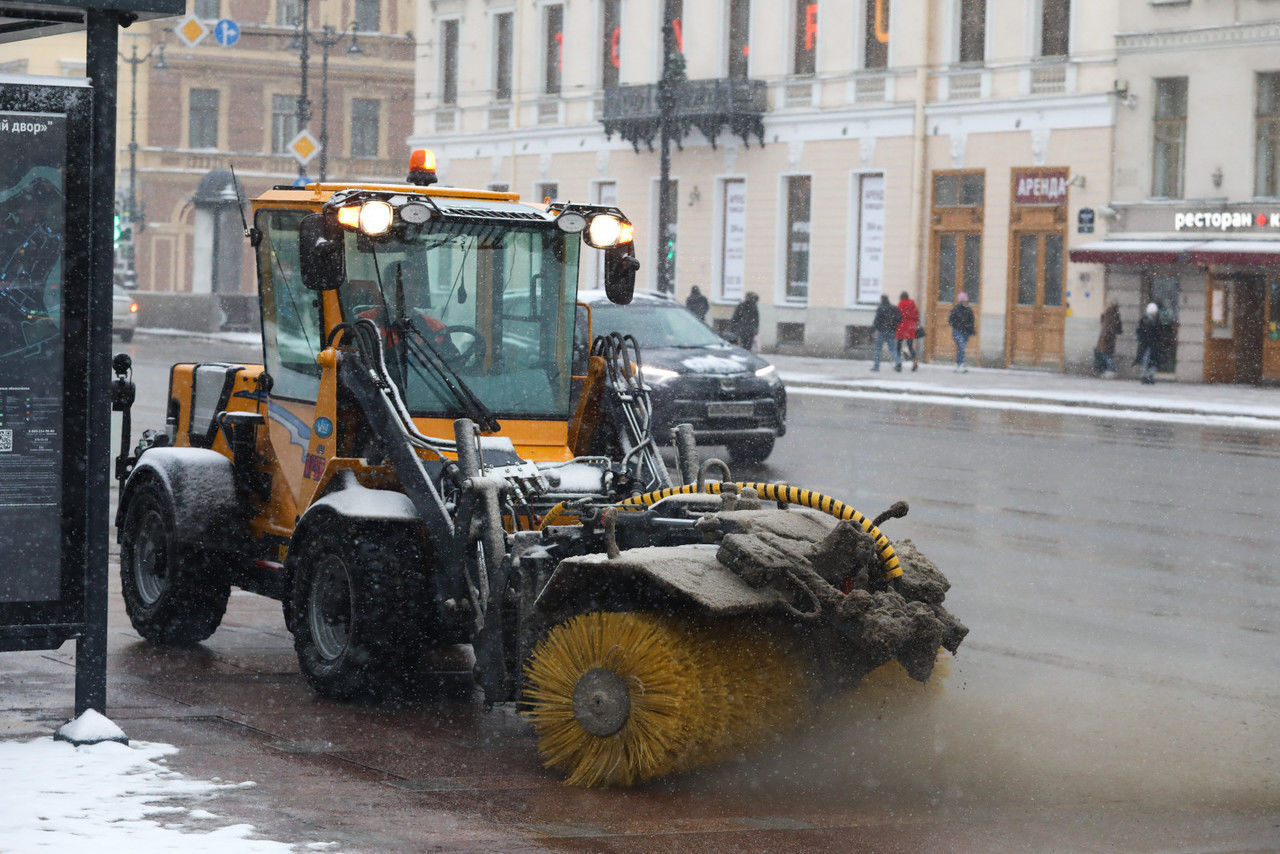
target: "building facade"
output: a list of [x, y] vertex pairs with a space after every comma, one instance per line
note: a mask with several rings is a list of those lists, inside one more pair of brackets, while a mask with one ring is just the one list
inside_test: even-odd
[[1116, 40], [1117, 86], [1123, 93], [1117, 117], [1113, 200], [1104, 211], [1112, 219], [1107, 240], [1077, 247], [1072, 260], [1095, 263], [1110, 293], [1119, 301], [1129, 332], [1147, 303], [1157, 303], [1161, 337], [1158, 355], [1161, 370], [1182, 379], [1211, 382], [1280, 381], [1280, 107], [1280, 10], [1266, 0], [1243, 0], [1231, 4], [1184, 0], [1180, 2], [1122, 3]]
[[1104, 302], [1102, 268], [1068, 262], [1069, 249], [1105, 234], [1105, 219], [1083, 234], [1078, 211], [1110, 202], [1112, 128], [1120, 100], [1114, 92], [1118, 4], [1041, 0], [717, 0], [677, 3], [676, 35], [688, 80], [675, 109], [688, 130], [672, 157], [671, 231], [659, 240], [655, 83], [662, 73], [662, 0], [435, 0], [418, 4], [417, 32], [428, 34], [418, 55], [413, 144], [435, 148], [444, 182], [506, 188], [532, 197], [618, 203], [639, 226], [640, 286], [654, 288], [660, 256], [670, 256], [678, 298], [696, 284], [712, 299], [712, 322], [723, 323], [747, 290], [760, 294], [762, 347], [829, 356], [868, 352], [872, 317], [880, 295], [907, 292], [923, 306], [926, 357], [949, 360], [955, 351], [945, 319], [959, 292], [967, 292], [978, 318], [978, 339], [969, 346], [983, 364], [1067, 368], [1089, 364]]
[[[257, 308], [252, 251], [244, 237], [231, 168], [246, 199], [274, 185], [293, 183], [303, 170], [288, 146], [304, 123], [317, 142], [326, 137], [327, 146], [304, 167], [310, 181], [320, 178], [321, 162], [330, 180], [402, 180], [407, 167], [406, 141], [412, 126], [413, 2], [404, 0], [191, 0], [187, 14], [202, 26], [177, 33], [185, 18], [134, 25], [121, 33], [118, 102], [117, 210], [122, 220], [117, 248], [117, 279], [137, 279], [142, 325], [184, 328], [254, 328]], [[83, 76], [83, 34], [65, 35], [0, 46], [0, 68], [32, 74]], [[309, 122], [300, 123], [302, 9], [307, 9]], [[224, 18], [239, 26], [235, 44], [221, 45], [213, 26]], [[136, 196], [137, 222], [128, 221], [130, 187]]]

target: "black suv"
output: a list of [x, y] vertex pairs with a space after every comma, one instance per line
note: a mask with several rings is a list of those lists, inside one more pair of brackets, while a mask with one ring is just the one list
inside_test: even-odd
[[611, 304], [603, 291], [581, 291], [577, 299], [591, 307], [592, 337], [614, 332], [633, 335], [640, 345], [645, 380], [652, 390], [654, 436], [662, 443], [670, 442], [672, 429], [679, 423], [692, 424], [698, 444], [725, 445], [733, 462], [747, 464], [762, 462], [772, 452], [776, 438], [785, 434], [786, 392], [774, 366], [747, 350], [726, 342], [675, 300], [654, 294], [637, 293], [629, 306]]

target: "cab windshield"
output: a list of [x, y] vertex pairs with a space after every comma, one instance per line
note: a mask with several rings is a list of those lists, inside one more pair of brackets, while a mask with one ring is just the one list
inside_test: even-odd
[[412, 415], [454, 417], [460, 413], [458, 399], [438, 369], [420, 356], [421, 348], [407, 345], [393, 326], [412, 326], [411, 338], [434, 350], [497, 417], [564, 418], [568, 413], [570, 384], [568, 333], [573, 324], [580, 239], [545, 223], [497, 226], [436, 220], [375, 241], [354, 231], [346, 234], [346, 282], [339, 292], [344, 320], [371, 319], [382, 328], [389, 372], [400, 387]]

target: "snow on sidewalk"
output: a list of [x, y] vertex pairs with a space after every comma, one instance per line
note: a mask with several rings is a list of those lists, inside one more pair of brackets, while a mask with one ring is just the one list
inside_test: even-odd
[[299, 850], [335, 850], [336, 843], [296, 845], [252, 838], [255, 829], [250, 824], [231, 824], [203, 808], [220, 791], [254, 786], [253, 782], [233, 783], [197, 780], [165, 767], [164, 758], [178, 751], [172, 745], [134, 741], [127, 745], [109, 741], [80, 747], [47, 736], [30, 741], [0, 740], [0, 780], [4, 780], [4, 797], [0, 799], [0, 852], [46, 852], [98, 854], [147, 854], [177, 851], [192, 854], [285, 854]]

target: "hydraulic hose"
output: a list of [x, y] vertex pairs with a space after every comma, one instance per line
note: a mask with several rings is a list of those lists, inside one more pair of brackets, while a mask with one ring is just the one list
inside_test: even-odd
[[[762, 500], [786, 502], [818, 510], [839, 519], [853, 521], [872, 537], [884, 566], [886, 579], [892, 579], [903, 575], [898, 557], [888, 539], [870, 519], [838, 499], [813, 491], [780, 484], [748, 482], [737, 482], [738, 491], [749, 487], [755, 490]], [[693, 494], [701, 491], [697, 485], [687, 485], [653, 491], [623, 500], [618, 506], [649, 506], [671, 496]], [[705, 483], [705, 492], [718, 495], [725, 484], [715, 481]]]

